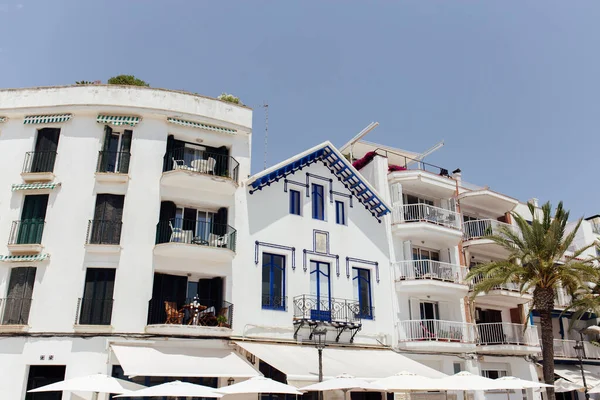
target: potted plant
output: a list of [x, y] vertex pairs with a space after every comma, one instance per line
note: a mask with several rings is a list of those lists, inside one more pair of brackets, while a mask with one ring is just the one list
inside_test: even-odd
[[217, 317], [217, 323], [219, 327], [223, 327], [230, 328], [229, 324], [227, 323], [228, 321], [225, 315], [220, 315], [218, 316]]

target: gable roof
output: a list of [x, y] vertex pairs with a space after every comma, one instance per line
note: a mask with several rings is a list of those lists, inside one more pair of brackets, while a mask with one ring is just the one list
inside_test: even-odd
[[321, 161], [357, 199], [374, 216], [378, 219], [390, 212], [390, 208], [377, 192], [328, 140], [319, 145], [305, 151], [253, 176], [249, 179], [248, 184], [251, 187], [250, 194], [281, 179], [318, 161]]

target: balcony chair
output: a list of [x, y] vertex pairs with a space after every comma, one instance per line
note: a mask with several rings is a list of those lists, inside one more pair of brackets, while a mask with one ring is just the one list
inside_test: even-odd
[[173, 170], [184, 169], [186, 169], [185, 161], [183, 160], [176, 160], [176, 159], [172, 157], [173, 166], [172, 167]]
[[214, 175], [214, 169], [216, 164], [216, 160], [210, 156], [207, 160], [201, 159], [194, 160], [190, 163], [191, 169], [197, 172], [205, 174], [210, 174]]
[[182, 325], [185, 314], [182, 310], [178, 310], [175, 302], [165, 301], [165, 309], [167, 317], [165, 324], [177, 324]]
[[226, 247], [228, 242], [228, 236], [226, 235], [218, 235], [211, 233], [209, 235], [209, 244], [210, 246], [219, 247]]
[[187, 243], [186, 239], [191, 231], [183, 231], [182, 228], [177, 228], [173, 227], [173, 225], [171, 221], [169, 221], [169, 226], [172, 232], [170, 238], [169, 242], [176, 242]]

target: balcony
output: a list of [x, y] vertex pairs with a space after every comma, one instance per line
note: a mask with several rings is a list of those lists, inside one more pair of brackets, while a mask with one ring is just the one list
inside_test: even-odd
[[505, 229], [518, 234], [518, 227], [492, 219], [482, 219], [480, 220], [473, 220], [464, 222], [463, 227], [463, 246], [470, 247], [478, 252], [482, 252], [486, 254], [491, 254], [498, 257], [504, 257], [508, 255], [508, 251], [490, 239], [488, 238], [493, 235], [501, 235]]
[[392, 231], [401, 238], [416, 241], [423, 241], [439, 247], [449, 247], [457, 245], [462, 237], [461, 226], [461, 218], [459, 213], [446, 209], [425, 204], [408, 204], [406, 205], [396, 205], [393, 209], [393, 218]]
[[112, 253], [120, 251], [120, 241], [122, 225], [122, 221], [102, 220], [89, 220], [86, 238], [86, 247], [89, 251], [105, 253]]
[[100, 151], [99, 153], [96, 171], [96, 178], [99, 182], [112, 183], [127, 183], [129, 178], [128, 173], [131, 154], [128, 152]]
[[[495, 287], [487, 292], [478, 294], [477, 296], [478, 302], [485, 302], [486, 304], [490, 304], [498, 306], [510, 306], [514, 307], [532, 301], [532, 292], [527, 292], [521, 295], [519, 285], [513, 282], [508, 282], [504, 284], [495, 286]], [[470, 291], [482, 279], [480, 276], [475, 276], [470, 284]]]
[[79, 298], [77, 305], [77, 312], [75, 322], [75, 331], [93, 331], [95, 332], [112, 331], [111, 322], [114, 299]]
[[233, 304], [226, 301], [217, 301], [213, 299], [207, 299], [189, 298], [178, 302], [174, 300], [161, 298], [153, 298], [149, 303], [148, 318], [146, 332], [152, 334], [165, 334], [195, 336], [230, 336], [233, 322]]
[[13, 221], [12, 224], [9, 237], [8, 246], [9, 251], [14, 254], [37, 254], [41, 252], [43, 248], [41, 243], [45, 221], [34, 219], [22, 220]]
[[399, 322], [399, 337], [400, 347], [407, 350], [442, 351], [474, 350], [476, 339], [476, 333], [473, 324], [455, 321], [448, 321], [432, 319], [424, 320], [407, 320]]
[[[554, 339], [553, 343], [554, 351], [554, 358], [578, 359], [577, 352], [574, 348], [577, 342], [576, 340], [572, 340]], [[587, 341], [583, 341], [583, 359], [590, 360], [600, 360], [600, 347], [593, 344]]]
[[497, 323], [484, 323], [476, 325], [478, 337], [477, 338], [478, 352], [485, 353], [499, 353], [497, 352], [516, 354], [536, 354], [540, 352], [538, 333], [534, 327], [528, 325], [525, 330], [523, 324], [519, 324], [499, 322]]
[[238, 187], [239, 162], [229, 155], [212, 153], [204, 151], [183, 148], [168, 151], [166, 155], [161, 183], [165, 197], [184, 199], [192, 197], [196, 195], [205, 196], [206, 192], [229, 196], [233, 194]]
[[25, 182], [33, 182], [50, 181], [54, 180], [55, 176], [53, 172], [55, 162], [57, 154], [55, 151], [39, 151], [35, 152], [26, 152], [23, 168], [21, 175]]
[[26, 331], [28, 328], [28, 321], [32, 300], [29, 296], [28, 298], [4, 298], [0, 299], [0, 332], [5, 332], [10, 331], [17, 332]]
[[509, 197], [499, 193], [492, 191], [487, 188], [472, 188], [474, 189], [465, 191], [458, 196], [461, 206], [461, 210], [465, 211], [470, 210], [474, 212], [483, 212], [492, 213], [492, 215], [503, 215], [513, 210], [518, 204], [518, 200]]
[[468, 285], [465, 280], [466, 272], [466, 268], [462, 266], [433, 260], [409, 260], [405, 261], [401, 261], [395, 264], [396, 280], [396, 284], [397, 290], [412, 292], [421, 292], [433, 290], [439, 293], [453, 294], [462, 292], [463, 297], [468, 291]]
[[361, 306], [359, 301], [355, 300], [336, 299], [325, 297], [319, 297], [312, 295], [300, 295], [293, 298], [294, 310], [294, 325], [296, 326], [294, 337], [297, 338], [298, 331], [305, 326], [313, 328], [321, 324], [325, 324], [333, 326], [337, 329], [338, 333], [336, 341], [339, 341], [341, 334], [345, 331], [351, 332], [350, 343], [353, 342], [354, 337], [361, 327], [363, 319], [372, 320], [374, 317], [374, 307], [368, 306]]
[[157, 226], [157, 232], [156, 243], [154, 254], [163, 256], [179, 258], [186, 258], [194, 260], [201, 259], [215, 261], [228, 261], [232, 260], [235, 254], [237, 233], [235, 229], [226, 224], [220, 224], [209, 222], [177, 218], [173, 218], [168, 220], [159, 222]]

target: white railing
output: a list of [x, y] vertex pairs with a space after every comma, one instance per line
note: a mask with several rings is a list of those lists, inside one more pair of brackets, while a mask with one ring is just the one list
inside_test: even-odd
[[560, 287], [556, 289], [555, 294], [555, 306], [558, 307], [565, 308], [571, 305], [572, 297], [572, 296], [568, 294], [564, 288]]
[[396, 281], [426, 279], [437, 280], [456, 283], [465, 283], [465, 277], [467, 272], [465, 267], [458, 265], [432, 260], [408, 260], [397, 262], [395, 266], [396, 270]]
[[474, 324], [470, 324], [461, 322], [438, 320], [408, 320], [399, 322], [399, 341], [403, 342], [414, 341], [438, 341], [464, 343], [475, 343], [475, 335]]
[[[554, 358], [578, 358], [576, 349], [574, 348], [577, 342], [578, 341], [572, 340], [554, 339], [553, 343], [554, 351]], [[600, 347], [597, 346], [587, 341], [583, 341], [584, 347], [583, 345], [584, 352], [583, 359], [600, 359]]]
[[393, 219], [394, 223], [419, 222], [427, 222], [459, 230], [461, 229], [461, 218], [459, 213], [446, 209], [425, 204], [418, 204], [396, 205], [393, 208]]
[[[506, 290], [515, 292], [519, 292], [520, 290], [519, 285], [513, 282], [507, 282], [507, 283], [500, 285], [495, 286], [492, 290]], [[472, 291], [474, 285], [478, 283], [483, 279], [482, 276], [475, 276], [470, 283], [470, 287]]]
[[464, 222], [463, 231], [463, 236], [464, 240], [468, 240], [480, 238], [492, 235], [497, 235], [502, 233], [501, 227], [505, 227], [510, 230], [516, 233], [517, 231], [516, 227], [496, 220], [490, 219], [482, 219], [480, 220], [473, 220]]
[[538, 330], [528, 326], [525, 330], [523, 324], [508, 323], [500, 322], [498, 323], [484, 323], [476, 325], [477, 329], [478, 339], [477, 343], [480, 345], [499, 345], [503, 344], [512, 345], [518, 345], [539, 346]]

